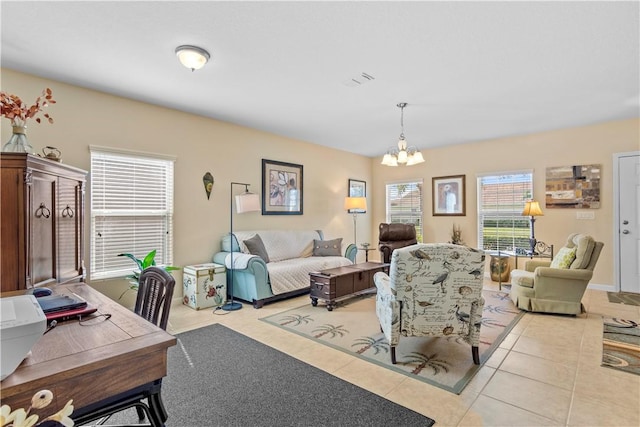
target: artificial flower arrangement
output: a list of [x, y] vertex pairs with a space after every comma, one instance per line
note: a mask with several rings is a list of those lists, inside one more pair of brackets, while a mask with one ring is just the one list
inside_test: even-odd
[[[5, 92], [0, 92], [0, 115], [12, 121], [12, 126], [21, 127], [25, 126], [27, 119], [34, 118], [37, 123], [41, 123], [41, 118], [35, 116], [50, 104], [56, 103], [52, 96], [52, 92], [50, 88], [45, 88], [40, 96], [36, 100], [34, 104], [29, 107], [17, 96], [8, 94]], [[50, 124], [54, 122], [53, 118], [48, 113], [44, 113], [44, 116]]]
[[61, 410], [46, 418], [38, 424], [39, 416], [35, 414], [29, 414], [33, 410], [39, 410], [48, 406], [53, 400], [53, 393], [49, 390], [41, 390], [32, 396], [31, 405], [27, 410], [20, 408], [13, 411], [7, 404], [0, 407], [0, 427], [62, 427], [70, 427], [74, 426], [74, 422], [70, 417], [74, 409], [72, 404], [73, 400], [69, 400]]

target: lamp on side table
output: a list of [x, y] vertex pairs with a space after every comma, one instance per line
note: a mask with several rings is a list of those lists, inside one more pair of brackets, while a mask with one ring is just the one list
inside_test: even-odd
[[521, 215], [524, 216], [530, 216], [531, 230], [529, 242], [530, 244], [530, 250], [532, 255], [537, 255], [536, 250], [536, 246], [537, 242], [535, 236], [534, 227], [535, 221], [535, 217], [544, 215], [540, 207], [538, 202], [532, 200], [526, 202], [524, 209]]

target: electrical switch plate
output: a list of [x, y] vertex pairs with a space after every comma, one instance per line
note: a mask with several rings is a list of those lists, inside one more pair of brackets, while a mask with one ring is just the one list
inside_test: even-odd
[[576, 213], [576, 217], [577, 219], [588, 220], [594, 220], [595, 218], [595, 212], [589, 211], [582, 211]]

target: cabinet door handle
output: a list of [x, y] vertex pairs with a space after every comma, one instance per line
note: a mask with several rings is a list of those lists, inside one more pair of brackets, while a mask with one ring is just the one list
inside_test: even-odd
[[64, 210], [63, 208], [62, 215], [64, 217], [74, 218], [74, 213], [72, 209], [71, 209], [69, 205], [68, 204]]
[[38, 218], [42, 217], [46, 218], [50, 218], [51, 212], [46, 206], [43, 201], [42, 203], [41, 201], [39, 208], [37, 208], [35, 212], [35, 216]]

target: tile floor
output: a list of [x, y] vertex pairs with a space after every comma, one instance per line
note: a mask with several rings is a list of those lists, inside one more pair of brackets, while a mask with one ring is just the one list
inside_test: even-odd
[[[257, 319], [305, 304], [309, 301], [307, 295], [267, 305], [257, 310], [247, 304], [239, 311], [215, 315], [210, 308], [197, 311], [176, 303], [172, 308], [169, 331], [174, 334], [216, 323], [222, 324], [343, 379], [436, 420], [436, 426], [640, 426], [640, 376], [600, 366], [602, 351], [602, 315], [640, 320], [640, 307], [609, 303], [605, 291], [588, 290], [583, 300], [588, 313], [575, 317], [527, 313], [461, 394], [456, 395], [356, 358], [272, 326]], [[497, 283], [486, 281], [485, 287], [497, 289]]]

